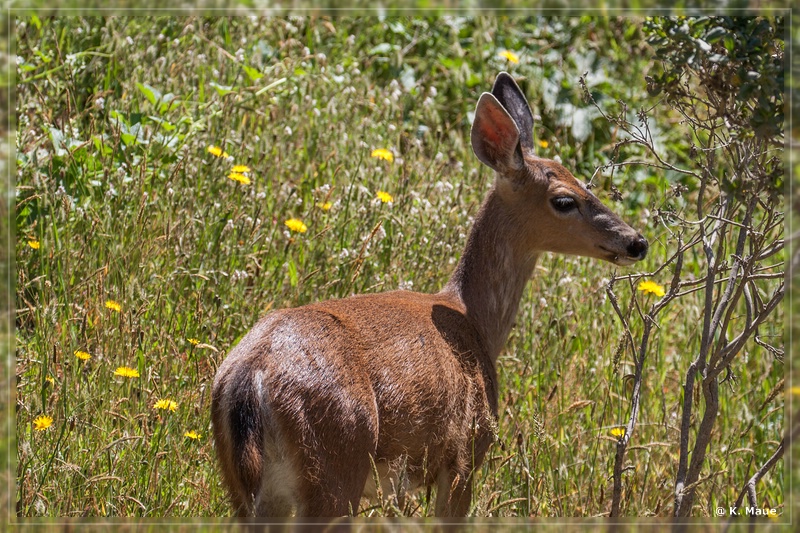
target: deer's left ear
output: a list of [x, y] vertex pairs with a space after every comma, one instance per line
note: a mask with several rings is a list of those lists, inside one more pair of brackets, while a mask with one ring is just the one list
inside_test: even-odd
[[483, 93], [477, 105], [471, 131], [471, 143], [476, 156], [486, 165], [501, 173], [522, 168], [524, 163], [520, 147], [520, 132], [515, 122], [501, 103], [491, 93]]
[[492, 94], [507, 111], [514, 121], [519, 131], [519, 141], [522, 148], [533, 150], [533, 135], [532, 133], [534, 122], [528, 101], [519, 87], [512, 77], [507, 72], [501, 72], [497, 77], [492, 89]]

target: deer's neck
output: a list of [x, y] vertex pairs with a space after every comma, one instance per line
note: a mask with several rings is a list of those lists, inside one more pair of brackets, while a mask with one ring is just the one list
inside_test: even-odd
[[495, 190], [492, 190], [482, 205], [469, 234], [464, 252], [444, 291], [455, 294], [465, 306], [467, 317], [473, 322], [482, 338], [492, 363], [494, 365], [507, 339], [516, 317], [524, 288], [534, 269], [538, 255], [525, 250], [520, 238], [519, 227], [502, 207], [501, 200]]

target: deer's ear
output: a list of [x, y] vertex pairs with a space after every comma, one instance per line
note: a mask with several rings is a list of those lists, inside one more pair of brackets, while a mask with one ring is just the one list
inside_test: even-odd
[[523, 149], [533, 149], [533, 138], [532, 133], [534, 121], [528, 102], [523, 93], [511, 75], [505, 72], [501, 72], [497, 77], [492, 88], [492, 94], [508, 112], [514, 121], [518, 128], [520, 133], [520, 144]]
[[471, 141], [474, 152], [481, 162], [499, 172], [522, 168], [523, 162], [520, 146], [520, 132], [518, 126], [500, 102], [491, 93], [482, 93], [477, 105], [471, 131]]

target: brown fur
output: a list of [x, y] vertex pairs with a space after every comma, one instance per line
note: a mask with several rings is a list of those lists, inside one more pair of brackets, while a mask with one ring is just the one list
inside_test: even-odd
[[[523, 289], [541, 252], [550, 251], [595, 257], [626, 265], [644, 257], [647, 242], [600, 202], [560, 164], [533, 156], [531, 136], [523, 132], [533, 124], [524, 96], [510, 77], [503, 73], [479, 102], [472, 133], [473, 148], [480, 159], [499, 173], [477, 216], [460, 261], [445, 289], [434, 295], [400, 291], [357, 296], [273, 312], [260, 321], [230, 353], [217, 372], [212, 391], [212, 417], [215, 441], [226, 485], [239, 515], [286, 516], [294, 509], [298, 516], [340, 516], [356, 512], [375, 463], [400, 490], [433, 485], [437, 486], [436, 515], [465, 516], [470, 509], [472, 476], [494, 439], [497, 413], [496, 361], [513, 324]], [[551, 198], [567, 195], [574, 199], [578, 208], [565, 214], [553, 208]]]

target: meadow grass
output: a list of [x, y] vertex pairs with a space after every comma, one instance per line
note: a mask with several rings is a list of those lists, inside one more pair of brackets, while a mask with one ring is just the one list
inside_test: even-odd
[[[458, 258], [473, 218], [494, 177], [471, 153], [468, 136], [474, 103], [502, 69], [520, 79], [537, 117], [535, 135], [541, 156], [558, 158], [652, 243], [647, 260], [625, 270], [595, 260], [545, 255], [523, 299], [516, 326], [498, 363], [500, 400], [497, 441], [476, 477], [473, 514], [480, 516], [570, 517], [608, 514], [617, 428], [627, 423], [633, 362], [605, 289], [611, 276], [652, 272], [671, 255], [669, 234], [650, 217], [680, 177], [636, 167], [610, 176], [594, 171], [609, 158], [616, 131], [579, 99], [578, 79], [587, 70], [594, 97], [645, 104], [644, 76], [652, 65], [635, 21], [599, 19], [415, 18], [35, 18], [17, 20], [16, 333], [16, 510], [20, 516], [223, 516], [231, 513], [215, 462], [209, 415], [209, 392], [215, 371], [230, 348], [268, 311], [324, 299], [399, 288], [433, 293], [444, 285]], [[676, 300], [662, 315], [648, 354], [640, 419], [627, 454], [622, 510], [625, 516], [669, 516], [672, 512], [683, 376], [698, 347], [702, 303], [698, 294]], [[752, 341], [736, 364], [736, 386], [722, 388], [719, 419], [694, 515], [706, 516], [735, 499], [744, 482], [772, 453], [783, 429], [783, 365]], [[679, 159], [689, 143], [679, 121], [662, 104], [652, 124], [668, 155]], [[783, 506], [783, 467], [779, 464], [757, 488], [765, 506]], [[624, 280], [615, 286], [621, 302], [648, 305], [656, 299]], [[424, 492], [409, 501], [406, 512], [423, 516], [433, 512]], [[776, 341], [782, 334], [781, 311], [760, 332]], [[395, 512], [364, 501], [362, 515], [378, 516]], [[702, 275], [702, 257], [687, 257], [686, 272]]]

